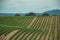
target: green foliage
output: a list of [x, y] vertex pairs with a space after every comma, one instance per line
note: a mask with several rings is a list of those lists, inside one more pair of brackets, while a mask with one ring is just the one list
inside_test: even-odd
[[25, 15], [27, 16], [36, 16], [36, 14], [32, 12], [31, 12], [27, 14]]
[[32, 17], [28, 16], [30, 17], [26, 16], [9, 16], [11, 17], [5, 16], [6, 17], [2, 16], [0, 18], [0, 24], [2, 24], [14, 26], [23, 27], [27, 27], [34, 17], [35, 16], [30, 16]]

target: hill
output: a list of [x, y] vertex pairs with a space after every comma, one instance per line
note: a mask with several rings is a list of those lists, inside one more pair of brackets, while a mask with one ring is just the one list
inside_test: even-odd
[[58, 9], [54, 9], [56, 10], [52, 10], [44, 12], [42, 13], [47, 13], [51, 15], [60, 15], [60, 10]]

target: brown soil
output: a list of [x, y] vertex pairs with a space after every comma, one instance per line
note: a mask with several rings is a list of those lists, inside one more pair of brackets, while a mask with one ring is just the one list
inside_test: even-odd
[[19, 32], [18, 34], [14, 36], [12, 40], [13, 40], [21, 33], [23, 32]]
[[0, 36], [0, 40], [3, 40], [5, 36], [4, 34]]
[[19, 31], [20, 30], [15, 30], [11, 32], [5, 36], [4, 40], [9, 40], [15, 33]]
[[28, 27], [29, 28], [30, 28], [32, 24], [33, 24], [37, 17], [35, 17], [31, 22]]

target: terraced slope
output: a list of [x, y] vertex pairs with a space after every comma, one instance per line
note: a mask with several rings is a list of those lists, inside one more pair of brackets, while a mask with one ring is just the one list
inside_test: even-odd
[[[13, 30], [20, 30], [15, 33], [14, 35], [11, 36], [8, 38], [7, 36], [8, 36], [8, 34], [10, 35], [11, 32], [11, 30], [9, 32], [8, 31], [5, 31], [6, 34], [6, 36], [4, 37], [5, 38], [5, 40], [57, 40], [58, 38], [57, 38], [58, 31], [57, 30], [58, 28], [57, 27], [59, 27], [60, 23], [59, 23], [60, 21], [59, 21], [60, 20], [59, 18], [60, 18], [60, 16], [41, 16], [41, 17], [34, 17], [32, 18], [32, 21], [29, 21], [29, 24], [27, 25], [27, 27], [20, 27], [19, 29], [18, 27], [13, 27], [13, 26], [7, 26], [10, 27], [10, 29], [13, 28], [12, 33], [14, 33], [14, 31]], [[2, 28], [2, 24], [1, 27], [0, 27], [1, 31], [4, 31], [1, 29]], [[2, 32], [4, 34], [4, 32]], [[7, 37], [6, 39], [5, 37]], [[6, 26], [3, 26], [6, 27]], [[27, 20], [25, 19], [25, 20]], [[34, 22], [32, 23], [32, 22]], [[6, 28], [5, 29], [6, 30]], [[1, 35], [3, 35], [1, 34]], [[33, 21], [34, 20], [34, 21]], [[27, 21], [26, 21], [27, 22]], [[26, 24], [27, 24], [27, 23]], [[8, 29], [8, 28], [7, 28]], [[7, 32], [7, 33], [6, 32]], [[59, 36], [58, 36], [59, 37]]]

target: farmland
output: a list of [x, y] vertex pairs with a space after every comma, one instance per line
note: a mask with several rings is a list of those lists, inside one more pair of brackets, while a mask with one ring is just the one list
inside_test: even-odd
[[60, 16], [0, 16], [0, 40], [60, 40]]

